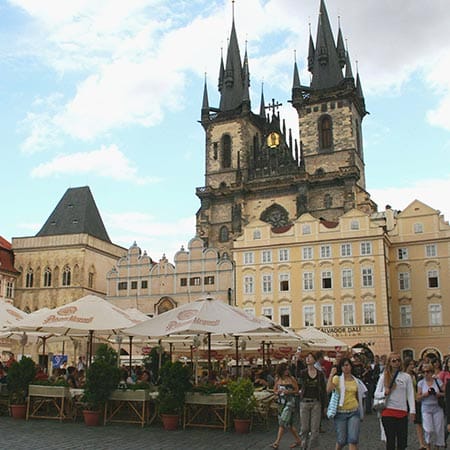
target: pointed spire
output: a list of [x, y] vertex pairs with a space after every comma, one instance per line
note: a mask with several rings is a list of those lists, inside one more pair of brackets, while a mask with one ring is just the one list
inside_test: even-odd
[[243, 95], [242, 99], [243, 105], [246, 111], [246, 112], [250, 111], [250, 96], [249, 91], [250, 81], [250, 77], [248, 63], [247, 47], [247, 43], [246, 41], [244, 60], [242, 71], [243, 71]]
[[337, 50], [339, 62], [341, 69], [343, 68], [346, 62], [346, 50], [344, 45], [344, 41], [341, 29], [339, 24], [339, 27], [337, 41]]
[[261, 91], [260, 109], [259, 116], [262, 118], [266, 119], [265, 104], [264, 93], [263, 89], [264, 85], [262, 82]]
[[207, 86], [207, 75], [205, 71], [204, 89], [203, 92], [202, 111], [206, 110], [209, 111], [209, 104]]
[[353, 78], [352, 68], [348, 51], [346, 51], [345, 68], [345, 78]]
[[316, 89], [324, 89], [337, 86], [343, 78], [337, 50], [334, 41], [333, 35], [324, 0], [321, 0], [316, 42], [312, 74], [311, 88]]
[[293, 89], [300, 88], [301, 86], [300, 80], [297, 63], [295, 59], [294, 63], [293, 82]]
[[218, 87], [219, 92], [222, 92], [224, 80], [224, 73], [225, 73], [223, 57], [223, 48], [221, 48], [221, 59], [219, 72]]
[[[220, 108], [221, 111], [227, 111], [236, 109], [241, 105], [244, 94], [244, 85], [242, 65], [234, 20], [234, 11], [233, 16], [232, 27], [227, 51], [227, 55], [223, 80], [223, 86], [221, 91]], [[233, 5], [233, 12], [234, 10], [234, 3]]]
[[356, 85], [357, 94], [359, 98], [364, 99], [363, 90], [362, 92], [362, 87], [360, 79], [359, 72], [357, 72]]
[[312, 73], [313, 71], [315, 55], [315, 50], [313, 40], [311, 33], [311, 28], [310, 26], [309, 42], [308, 61], [308, 71]]

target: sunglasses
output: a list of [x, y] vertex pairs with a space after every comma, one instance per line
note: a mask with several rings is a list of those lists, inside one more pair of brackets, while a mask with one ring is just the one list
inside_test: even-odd
[[397, 358], [392, 358], [394, 359], [389, 360], [394, 363], [395, 362], [400, 362], [401, 360]]

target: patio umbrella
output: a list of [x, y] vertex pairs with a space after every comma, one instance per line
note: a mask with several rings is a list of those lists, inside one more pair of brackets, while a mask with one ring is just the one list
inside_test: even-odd
[[129, 335], [136, 335], [158, 337], [180, 334], [208, 334], [208, 367], [211, 372], [211, 334], [233, 334], [250, 331], [281, 332], [280, 326], [262, 319], [251, 316], [240, 309], [229, 305], [223, 301], [211, 298], [206, 298], [185, 304], [177, 308], [170, 310], [123, 331]]
[[297, 333], [305, 342], [307, 347], [312, 349], [331, 350], [341, 349], [345, 349], [349, 346], [346, 343], [328, 334], [323, 332], [316, 328], [312, 327], [308, 327], [297, 332]]
[[113, 305], [109, 302], [97, 296], [92, 295], [88, 295], [73, 302], [44, 312], [34, 317], [27, 317], [17, 324], [16, 328], [23, 331], [36, 331], [44, 333], [51, 333], [63, 335], [82, 336], [89, 335], [89, 362], [91, 361], [92, 353], [92, 341], [94, 332], [102, 334], [117, 334], [121, 329], [128, 328], [140, 322], [131, 317], [123, 310]]
[[3, 330], [4, 327], [12, 326], [27, 316], [27, 314], [19, 309], [15, 307], [10, 303], [0, 299], [0, 330]]

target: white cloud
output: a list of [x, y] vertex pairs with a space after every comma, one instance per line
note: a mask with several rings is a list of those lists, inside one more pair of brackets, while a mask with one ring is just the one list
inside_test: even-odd
[[420, 180], [410, 185], [401, 188], [389, 187], [378, 189], [371, 189], [371, 198], [378, 204], [379, 210], [384, 210], [386, 205], [390, 205], [394, 209], [402, 210], [407, 207], [410, 203], [416, 199], [421, 201], [431, 207], [440, 210], [447, 221], [450, 221], [450, 205], [448, 199], [448, 194], [450, 191], [450, 176], [445, 179], [436, 179]]
[[92, 173], [101, 177], [110, 178], [119, 181], [129, 181], [141, 185], [151, 183], [160, 182], [159, 178], [139, 177], [137, 174], [137, 170], [119, 149], [114, 144], [108, 147], [102, 146], [101, 149], [88, 152], [80, 152], [67, 155], [59, 155], [49, 162], [41, 164], [32, 170], [31, 175], [37, 178], [42, 178], [57, 175], [62, 175], [67, 174], [71, 175]]

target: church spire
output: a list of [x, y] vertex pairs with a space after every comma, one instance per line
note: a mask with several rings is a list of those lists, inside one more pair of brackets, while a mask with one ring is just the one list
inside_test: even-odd
[[264, 86], [262, 83], [261, 90], [261, 95], [260, 106], [260, 110], [259, 114], [261, 118], [266, 119], [265, 106], [264, 89], [263, 90]]
[[[237, 37], [234, 18], [234, 3], [233, 6], [233, 16], [231, 32], [227, 50], [226, 64], [225, 64], [222, 89], [218, 89], [221, 93], [220, 106], [220, 111], [227, 111], [234, 110], [241, 106], [244, 95], [244, 74]], [[219, 86], [220, 84], [220, 76], [219, 78]]]
[[246, 41], [244, 60], [242, 71], [243, 71], [243, 98], [242, 96], [243, 109], [246, 113], [250, 111], [250, 95], [249, 90], [250, 82], [250, 78], [248, 62], [247, 47], [247, 43]]
[[337, 41], [337, 47], [336, 45], [339, 62], [341, 69], [343, 68], [346, 62], [346, 50], [344, 45], [344, 41], [342, 31], [340, 25], [339, 26]]
[[203, 95], [202, 105], [201, 114], [202, 120], [210, 118], [209, 117], [209, 112], [210, 108], [209, 107], [209, 103], [207, 87], [207, 79], [206, 74], [205, 72], [205, 77]]
[[225, 73], [223, 57], [223, 49], [221, 49], [221, 59], [219, 71], [218, 88], [219, 92], [222, 92], [224, 80]]
[[343, 78], [340, 63], [338, 52], [335, 45], [333, 35], [324, 0], [320, 1], [320, 9], [317, 32], [316, 45], [314, 53], [314, 57], [312, 73], [311, 89], [324, 89], [337, 86]]
[[345, 78], [349, 79], [354, 77], [353, 76], [352, 69], [350, 60], [349, 53], [350, 52], [346, 51], [345, 56]]
[[312, 73], [313, 72], [314, 64], [315, 50], [313, 40], [311, 33], [311, 28], [310, 26], [309, 42], [308, 61], [308, 71]]

